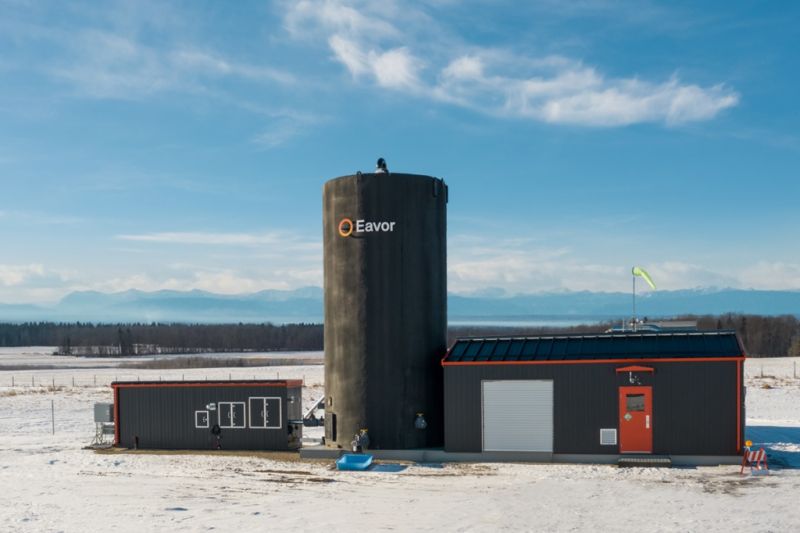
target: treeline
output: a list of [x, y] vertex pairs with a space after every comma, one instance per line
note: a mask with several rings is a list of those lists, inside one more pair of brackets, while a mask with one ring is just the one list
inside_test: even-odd
[[789, 315], [775, 317], [755, 315], [727, 314], [720, 316], [686, 316], [687, 320], [697, 320], [698, 329], [732, 329], [738, 333], [749, 357], [776, 357], [789, 356], [796, 357], [800, 356], [800, 321], [797, 317]]
[[[749, 357], [771, 357], [800, 356], [800, 321], [797, 317], [789, 315], [781, 316], [770, 316], [735, 314], [732, 313], [718, 316], [706, 315], [685, 315], [673, 318], [679, 321], [696, 321], [699, 330], [736, 330]], [[448, 332], [448, 346], [458, 337], [479, 336], [491, 336], [538, 335], [555, 333], [566, 334], [584, 334], [601, 332], [618, 325], [619, 321], [598, 324], [556, 328], [548, 327], [523, 327], [465, 326], [451, 327]]]
[[[119, 356], [176, 353], [300, 351], [318, 351], [323, 349], [323, 327], [319, 324], [291, 324], [287, 325], [251, 324], [122, 324], [60, 323], [41, 322], [17, 324], [0, 323], [0, 347], [31, 346], [57, 346], [57, 352], [63, 354], [101, 356]], [[800, 320], [793, 316], [770, 316], [727, 314], [719, 316], [680, 316], [676, 320], [695, 320], [701, 330], [733, 329], [738, 333], [750, 357], [800, 356]], [[609, 323], [556, 328], [548, 327], [456, 326], [448, 329], [448, 346], [455, 338], [464, 336], [533, 335], [553, 333], [597, 333], [619, 324]]]
[[0, 346], [58, 346], [57, 352], [61, 354], [105, 356], [116, 355], [122, 356], [173, 353], [239, 352], [256, 351], [299, 351], [322, 350], [323, 342], [322, 326], [317, 324], [295, 324], [283, 325], [261, 324], [232, 324], [218, 325], [196, 324], [102, 324], [80, 323], [44, 323], [0, 324]]

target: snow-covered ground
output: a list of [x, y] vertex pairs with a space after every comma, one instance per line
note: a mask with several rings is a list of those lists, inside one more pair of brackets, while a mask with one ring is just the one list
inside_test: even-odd
[[[800, 517], [800, 380], [793, 378], [792, 359], [748, 360], [746, 365], [748, 437], [769, 449], [775, 467], [767, 476], [740, 476], [738, 466], [685, 469], [619, 469], [614, 466], [534, 464], [482, 464], [382, 465], [375, 471], [360, 473], [336, 472], [329, 461], [299, 461], [295, 455], [102, 453], [81, 449], [93, 438], [92, 403], [113, 399], [106, 383], [112, 379], [305, 378], [304, 403], [320, 397], [324, 388], [322, 366], [164, 370], [125, 371], [67, 362], [64, 370], [0, 371], [0, 531], [155, 531], [348, 530], [496, 531], [501, 529], [555, 531], [797, 531]], [[5, 349], [0, 354], [0, 365], [26, 357]], [[38, 364], [55, 365], [44, 348], [36, 356]], [[51, 400], [55, 415], [55, 436], [51, 426]]]

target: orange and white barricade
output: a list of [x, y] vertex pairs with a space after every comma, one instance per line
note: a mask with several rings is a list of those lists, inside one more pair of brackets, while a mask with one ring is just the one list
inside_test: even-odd
[[745, 467], [749, 466], [751, 470], [752, 474], [757, 470], [769, 470], [766, 451], [762, 447], [757, 450], [751, 450], [752, 441], [748, 441], [746, 446], [744, 448], [742, 463], [740, 474], [743, 474]]

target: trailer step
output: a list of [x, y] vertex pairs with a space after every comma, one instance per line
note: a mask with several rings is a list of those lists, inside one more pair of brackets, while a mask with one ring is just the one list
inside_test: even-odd
[[618, 459], [618, 467], [664, 467], [669, 468], [673, 464], [669, 456], [660, 456], [644, 455], [642, 456], [623, 456]]

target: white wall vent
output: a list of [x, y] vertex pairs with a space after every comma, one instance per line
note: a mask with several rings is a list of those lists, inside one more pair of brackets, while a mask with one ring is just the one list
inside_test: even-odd
[[604, 428], [600, 430], [600, 444], [610, 446], [617, 445], [617, 429], [613, 428]]

